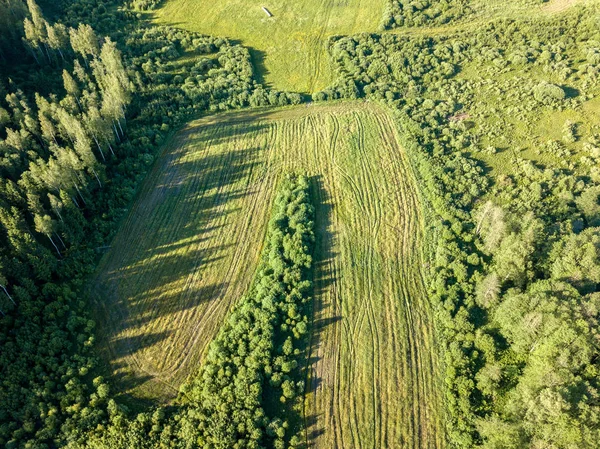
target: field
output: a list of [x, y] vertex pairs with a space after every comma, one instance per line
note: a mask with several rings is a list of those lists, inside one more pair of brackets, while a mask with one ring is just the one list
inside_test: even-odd
[[[376, 31], [379, 27], [386, 0], [305, 0], [294, 2], [287, 2], [283, 0], [272, 0], [263, 4], [246, 0], [209, 1], [205, 0], [171, 0], [155, 13], [157, 22], [211, 35], [237, 40], [250, 49], [261, 80], [277, 89], [308, 93], [312, 93], [326, 88], [333, 80], [326, 49], [326, 43], [329, 36], [339, 34], [351, 34]], [[260, 6], [266, 6], [274, 14], [269, 19]]]
[[431, 314], [423, 287], [421, 244], [423, 226], [414, 178], [402, 149], [398, 145], [394, 123], [384, 110], [370, 103], [346, 103], [326, 106], [305, 106], [282, 110], [228, 113], [191, 122], [170, 141], [151, 173], [101, 265], [92, 291], [102, 317], [105, 354], [122, 385], [134, 396], [167, 400], [201, 361], [205, 349], [236, 300], [246, 290], [256, 267], [277, 182], [282, 170], [299, 169], [312, 176], [317, 207], [314, 318], [306, 373], [307, 391], [305, 403], [306, 437], [311, 447], [327, 448], [394, 447], [437, 448], [443, 446], [440, 376]]

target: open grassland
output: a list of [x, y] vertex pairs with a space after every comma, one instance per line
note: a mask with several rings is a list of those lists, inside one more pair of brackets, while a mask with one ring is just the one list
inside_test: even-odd
[[443, 447], [441, 389], [431, 312], [423, 289], [421, 243], [423, 226], [414, 178], [402, 149], [398, 146], [395, 126], [385, 111], [368, 102], [323, 106], [307, 106], [282, 110], [225, 114], [192, 122], [173, 138], [153, 170], [102, 264], [92, 289], [103, 318], [102, 339], [116, 375], [128, 380], [131, 393], [140, 396], [167, 398], [200, 363], [208, 345], [236, 300], [247, 289], [257, 265], [277, 181], [284, 170], [302, 170], [312, 176], [317, 206], [314, 317], [306, 367], [307, 389], [305, 404], [306, 437], [310, 447], [335, 448], [434, 448]]
[[[376, 31], [380, 23], [386, 0], [304, 0], [292, 2], [281, 0], [270, 0], [263, 3], [245, 0], [210, 1], [206, 0], [169, 0], [155, 13], [157, 22], [211, 35], [237, 40], [250, 49], [257, 69], [263, 81], [277, 89], [308, 93], [319, 91], [331, 84], [333, 78], [327, 54], [326, 45], [329, 36], [339, 34], [344, 35]], [[274, 17], [267, 17], [261, 6], [267, 7]]]

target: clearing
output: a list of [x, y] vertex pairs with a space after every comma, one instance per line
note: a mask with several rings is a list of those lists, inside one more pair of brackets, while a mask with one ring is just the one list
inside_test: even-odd
[[[375, 32], [379, 27], [387, 0], [301, 0], [293, 2], [281, 0], [269, 0], [261, 3], [247, 0], [226, 0], [220, 1], [198, 0], [170, 0], [154, 14], [158, 24], [170, 25], [205, 34], [236, 40], [250, 48], [256, 68], [262, 81], [277, 89], [310, 94], [328, 87], [334, 79], [329, 62], [326, 46], [329, 36], [341, 34], [345, 35], [363, 32]], [[269, 18], [261, 8], [265, 6], [274, 16]]]
[[92, 288], [104, 326], [99, 334], [114, 372], [133, 396], [167, 400], [190, 373], [197, 369], [208, 345], [236, 301], [248, 287], [258, 262], [277, 181], [283, 170], [300, 169], [312, 176], [317, 205], [314, 318], [306, 376], [305, 416], [308, 446], [323, 448], [443, 448], [442, 402], [443, 390], [433, 330], [433, 319], [423, 284], [421, 244], [423, 228], [416, 183], [403, 149], [398, 145], [395, 125], [387, 112], [374, 104], [357, 102], [272, 110], [226, 113], [194, 121], [173, 137], [154, 167], [110, 249], [102, 261]]

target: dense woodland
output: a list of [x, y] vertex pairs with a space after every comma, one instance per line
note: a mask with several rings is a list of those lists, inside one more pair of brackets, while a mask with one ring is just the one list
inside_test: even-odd
[[[82, 288], [167, 135], [187, 120], [204, 111], [301, 103], [301, 95], [274, 91], [257, 84], [248, 50], [227, 40], [146, 24], [137, 13], [113, 1], [81, 0], [47, 2], [0, 0], [0, 423], [0, 445], [10, 448], [95, 447], [297, 447], [298, 397], [303, 391], [297, 367], [308, 320], [313, 213], [305, 177], [290, 177], [283, 181], [270, 223], [263, 260], [252, 287], [219, 333], [199, 374], [183, 388], [176, 405], [137, 413], [122, 405], [94, 351], [94, 321]], [[582, 136], [579, 124], [565, 120], [561, 139], [538, 142], [526, 151], [499, 143], [513, 124], [502, 111], [533, 128], [536, 114], [579, 110], [600, 92], [600, 32], [597, 25], [598, 10], [590, 8], [542, 22], [496, 21], [478, 30], [433, 38], [380, 34], [332, 38], [329, 51], [339, 79], [334, 86], [313, 96], [316, 101], [363, 98], [384, 103], [395, 111], [430, 214], [428, 283], [444, 357], [448, 432], [451, 448], [595, 448], [600, 437], [600, 351], [598, 327], [600, 304], [600, 129], [592, 127]], [[385, 27], [438, 25], [470, 15], [469, 1], [407, 2], [393, 0], [382, 21]], [[158, 2], [135, 0], [126, 6], [136, 11], [154, 7]], [[490, 166], [493, 157], [511, 154], [508, 167]]]

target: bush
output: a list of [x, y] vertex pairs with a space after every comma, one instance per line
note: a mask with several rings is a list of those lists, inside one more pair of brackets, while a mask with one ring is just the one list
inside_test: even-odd
[[534, 88], [533, 93], [535, 99], [540, 102], [546, 104], [555, 104], [565, 99], [566, 95], [564, 90], [559, 86], [549, 83], [545, 82], [541, 82]]

